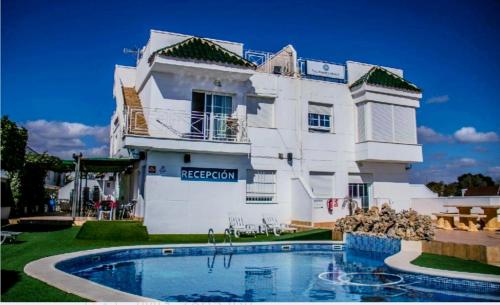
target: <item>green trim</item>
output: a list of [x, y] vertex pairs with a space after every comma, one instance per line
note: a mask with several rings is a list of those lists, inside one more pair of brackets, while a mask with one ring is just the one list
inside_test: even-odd
[[417, 92], [419, 93], [423, 91], [414, 84], [391, 72], [386, 69], [377, 66], [372, 68], [365, 74], [355, 82], [348, 87], [352, 88], [362, 85], [364, 83], [372, 85], [381, 86], [391, 88]]
[[149, 64], [151, 65], [156, 55], [190, 59], [215, 62], [240, 66], [256, 69], [255, 64], [245, 59], [237, 54], [226, 49], [206, 39], [195, 37], [190, 38], [178, 43], [158, 50], [152, 53], [152, 54], [148, 60]]

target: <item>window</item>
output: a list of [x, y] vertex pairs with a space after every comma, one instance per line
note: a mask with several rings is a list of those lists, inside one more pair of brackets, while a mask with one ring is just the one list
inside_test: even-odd
[[224, 141], [234, 139], [234, 130], [228, 129], [228, 122], [231, 118], [233, 110], [232, 96], [228, 95], [221, 95], [194, 91], [192, 94], [192, 107], [190, 133], [183, 135], [191, 138], [204, 139], [210, 139]]
[[371, 103], [372, 123], [373, 140], [384, 142], [403, 143], [416, 144], [416, 129], [415, 108], [402, 106], [378, 103]]
[[334, 173], [330, 172], [309, 172], [309, 180], [312, 191], [315, 196], [321, 197], [325, 197], [329, 198], [333, 196], [333, 181]]
[[349, 197], [357, 201], [361, 208], [362, 208], [366, 211], [369, 207], [369, 201], [368, 184], [364, 183], [349, 183]]
[[330, 132], [332, 129], [332, 105], [327, 104], [323, 104], [310, 102], [308, 109], [308, 120], [309, 130], [316, 131], [321, 131]]
[[394, 132], [395, 142], [402, 143], [416, 143], [416, 126], [415, 109], [410, 107], [397, 106], [393, 106], [394, 124]]
[[247, 121], [249, 127], [255, 127], [274, 128], [274, 99], [269, 98], [257, 97], [252, 97], [248, 96], [247, 99]]
[[364, 104], [358, 104], [357, 107], [357, 115], [358, 135], [358, 142], [362, 142], [367, 140], [366, 136], [367, 132], [366, 133], [365, 115], [366, 111], [365, 111], [367, 103], [362, 103]]
[[276, 203], [276, 171], [270, 170], [256, 170], [251, 169], [247, 170], [246, 189], [246, 202], [249, 203], [264, 203], [262, 204]]

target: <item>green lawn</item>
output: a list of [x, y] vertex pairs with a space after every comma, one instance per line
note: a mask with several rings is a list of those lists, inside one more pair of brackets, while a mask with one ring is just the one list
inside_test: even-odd
[[476, 273], [487, 274], [500, 275], [500, 267], [498, 267], [478, 262], [477, 261], [465, 260], [453, 257], [433, 254], [427, 253], [422, 253], [419, 257], [412, 261], [411, 263], [418, 266], [438, 269], [455, 271]]
[[[62, 291], [30, 277], [23, 273], [24, 266], [31, 261], [52, 255], [83, 250], [116, 246], [179, 243], [207, 243], [207, 234], [191, 235], [150, 235], [148, 240], [135, 240], [131, 239], [134, 234], [126, 234], [128, 240], [121, 238], [117, 238], [113, 240], [103, 240], [116, 233], [112, 230], [104, 230], [106, 237], [95, 233], [98, 225], [91, 224], [86, 230], [79, 235], [79, 227], [72, 227], [58, 230], [35, 232], [25, 232], [18, 239], [17, 243], [11, 244], [5, 244], [1, 246], [2, 289], [1, 301], [15, 301], [22, 302], [35, 301], [39, 302], [70, 301], [87, 301], [79, 297]], [[260, 235], [256, 238], [246, 237], [232, 240], [236, 242], [261, 241], [290, 240], [330, 240], [331, 234], [330, 230], [313, 230], [294, 234], [288, 234], [277, 237], [272, 236], [268, 237]], [[120, 223], [100, 222], [106, 223], [110, 226], [120, 226], [124, 235], [123, 227], [131, 226], [140, 231], [142, 226], [129, 222], [124, 224]], [[221, 235], [216, 235], [217, 242], [222, 242], [223, 238]], [[20, 228], [7, 228], [12, 231]]]

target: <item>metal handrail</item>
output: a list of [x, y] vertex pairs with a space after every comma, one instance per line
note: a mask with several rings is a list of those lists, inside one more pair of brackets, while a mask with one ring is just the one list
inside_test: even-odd
[[[156, 108], [145, 108], [129, 108], [126, 114], [126, 134], [143, 133], [147, 132], [150, 135], [171, 138], [181, 138], [195, 140], [200, 140], [224, 142], [248, 142], [246, 115], [214, 113], [194, 111], [190, 112], [175, 110]], [[146, 121], [145, 125], [142, 121]]]
[[230, 231], [227, 227], [224, 232], [224, 243], [226, 243], [228, 238], [230, 246], [232, 247], [232, 240]]
[[208, 231], [208, 241], [209, 245], [211, 242], [216, 248], [216, 243], [214, 231], [211, 227]]

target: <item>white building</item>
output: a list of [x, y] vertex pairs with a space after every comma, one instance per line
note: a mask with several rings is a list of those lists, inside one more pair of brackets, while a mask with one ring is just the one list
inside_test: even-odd
[[[142, 50], [136, 67], [116, 66], [114, 84], [116, 110], [111, 120], [110, 156], [115, 157], [131, 157], [139, 159], [131, 174], [122, 175], [120, 185], [127, 185], [126, 196], [139, 202], [135, 214], [143, 219], [150, 233], [205, 233], [211, 227], [220, 232], [228, 226], [228, 214], [242, 215], [248, 223], [261, 223], [262, 214], [274, 214], [283, 222], [314, 224], [331, 222], [349, 212], [342, 205], [342, 198], [351, 196], [364, 207], [390, 202], [397, 209], [409, 209], [411, 199], [419, 189], [411, 186], [407, 180], [411, 163], [422, 162], [422, 146], [417, 144], [415, 111], [422, 96], [420, 89], [404, 79], [402, 70], [349, 61], [343, 64], [301, 59], [291, 44], [275, 54], [244, 50], [242, 43], [200, 38], [167, 32], [151, 31], [149, 41]], [[328, 198], [338, 199], [331, 212], [327, 207]]]

